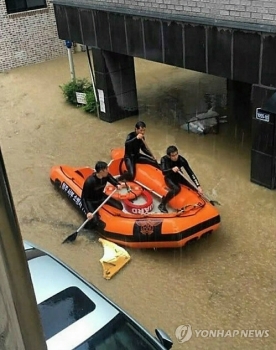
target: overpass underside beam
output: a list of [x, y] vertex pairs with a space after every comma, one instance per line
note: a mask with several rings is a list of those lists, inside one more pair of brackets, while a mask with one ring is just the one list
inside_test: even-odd
[[276, 53], [275, 49], [276, 43], [276, 25], [275, 32], [265, 32], [262, 26], [249, 30], [212, 25], [208, 24], [192, 23], [192, 16], [189, 23], [179, 19], [155, 17], [149, 17], [136, 13], [122, 13], [90, 8], [81, 8], [76, 1], [75, 6], [54, 3], [55, 14], [59, 38], [64, 40], [68, 40], [88, 46], [129, 56], [136, 57], [184, 68], [251, 84], [276, 87]]

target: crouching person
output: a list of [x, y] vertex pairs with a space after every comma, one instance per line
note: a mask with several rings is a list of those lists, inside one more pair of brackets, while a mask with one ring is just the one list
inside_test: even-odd
[[193, 186], [178, 172], [181, 172], [181, 168], [183, 167], [191, 179], [195, 184], [198, 190], [201, 195], [203, 193], [198, 180], [196, 176], [190, 167], [187, 160], [182, 156], [178, 154], [178, 150], [176, 146], [169, 146], [166, 151], [166, 155], [161, 158], [161, 166], [162, 172], [164, 176], [165, 182], [169, 189], [168, 193], [162, 199], [161, 203], [157, 208], [163, 213], [168, 213], [166, 206], [167, 203], [180, 192], [181, 189], [180, 184], [183, 184], [193, 189]]

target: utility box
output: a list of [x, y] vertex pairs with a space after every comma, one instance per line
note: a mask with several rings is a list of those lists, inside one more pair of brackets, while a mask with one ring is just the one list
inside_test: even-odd
[[276, 162], [276, 128], [275, 124], [276, 120], [276, 94], [275, 92], [262, 108], [256, 108], [256, 112], [252, 122], [252, 138], [251, 161], [251, 181], [260, 185], [262, 185], [270, 189], [275, 189], [276, 185], [275, 181], [276, 175], [276, 170], [275, 166]]

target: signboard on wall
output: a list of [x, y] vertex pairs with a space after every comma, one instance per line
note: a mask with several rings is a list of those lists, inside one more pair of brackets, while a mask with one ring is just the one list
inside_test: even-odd
[[104, 91], [100, 89], [98, 89], [98, 93], [100, 106], [100, 111], [104, 113], [106, 113], [105, 103], [104, 98]]
[[260, 108], [256, 108], [256, 119], [266, 122], [270, 122], [270, 113], [266, 112]]

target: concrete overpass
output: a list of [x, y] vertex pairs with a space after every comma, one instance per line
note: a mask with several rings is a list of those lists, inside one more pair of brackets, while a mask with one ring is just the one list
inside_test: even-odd
[[[101, 104], [100, 119], [110, 122], [138, 113], [138, 107], [133, 56], [226, 78], [238, 100], [243, 99], [245, 108], [242, 112], [252, 115], [252, 140], [251, 181], [273, 189], [276, 185], [276, 145], [275, 141], [276, 135], [275, 121], [276, 105], [273, 95], [276, 91], [276, 24], [276, 3], [271, 1], [229, 0], [208, 0], [204, 1], [176, 0], [150, 0], [146, 1], [120, 0], [99, 1], [95, 0], [53, 0], [59, 38], [76, 42], [92, 48], [97, 90], [100, 91]], [[239, 104], [234, 104], [237, 109], [234, 113], [239, 113]], [[257, 114], [255, 108], [261, 108]]]

